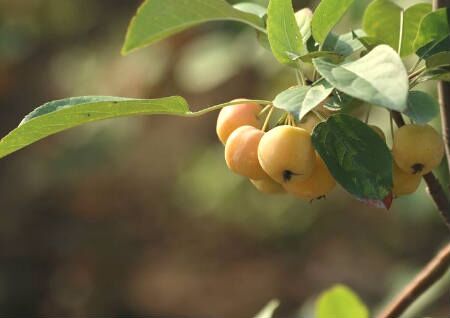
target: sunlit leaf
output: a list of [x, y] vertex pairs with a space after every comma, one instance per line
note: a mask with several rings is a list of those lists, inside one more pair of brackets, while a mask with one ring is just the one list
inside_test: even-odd
[[272, 300], [253, 318], [272, 318], [275, 311], [278, 307], [279, 307], [280, 303], [279, 301], [275, 299], [276, 300]]
[[431, 42], [439, 41], [443, 39], [449, 35], [450, 31], [449, 22], [448, 18], [450, 15], [450, 8], [443, 8], [432, 12], [426, 15], [422, 20], [420, 24], [417, 36], [414, 41], [414, 49], [418, 50]]
[[270, 0], [268, 11], [267, 28], [269, 41], [273, 54], [280, 63], [295, 66], [298, 64], [294, 60], [307, 53], [303, 44], [302, 35], [296, 21], [291, 0]]
[[369, 313], [367, 308], [353, 291], [349, 288], [343, 285], [337, 285], [332, 288], [322, 293], [316, 303], [316, 318], [369, 318]]
[[[417, 4], [410, 7], [405, 10], [395, 3], [389, 0], [375, 0], [366, 9], [363, 19], [363, 28], [367, 35], [375, 39], [380, 44], [386, 44], [398, 51], [400, 40], [400, 29], [403, 28], [401, 48], [400, 56], [406, 56], [415, 52], [413, 42], [416, 37], [419, 27], [420, 22], [424, 16], [428, 14], [432, 9], [430, 4], [422, 3]], [[403, 14], [403, 26], [401, 26], [402, 16]]]
[[295, 18], [301, 34], [303, 39], [304, 44], [306, 44], [308, 40], [311, 36], [311, 27], [312, 15], [313, 17], [312, 11], [308, 8], [303, 8], [295, 13]]
[[324, 42], [328, 35], [334, 27], [341, 19], [353, 3], [356, 0], [322, 0], [319, 4], [314, 13], [312, 21], [312, 33], [315, 40], [320, 43], [324, 43]]
[[359, 60], [345, 64], [337, 65], [329, 62], [324, 59], [314, 59], [313, 62], [318, 72], [330, 83], [339, 90], [351, 96], [375, 105], [381, 106], [392, 110], [403, 111], [406, 107], [406, 102], [409, 88], [408, 77], [406, 70], [399, 56], [393, 49], [386, 45], [380, 45]]
[[87, 123], [111, 118], [138, 115], [168, 114], [181, 116], [189, 114], [188, 104], [183, 98], [178, 96], [149, 100], [122, 98], [118, 97], [88, 96], [64, 99], [47, 103], [36, 109], [24, 118], [18, 127], [12, 131], [0, 141], [0, 158], [4, 157], [41, 139], [59, 132]]
[[249, 25], [264, 32], [264, 24], [262, 19], [256, 15], [247, 13], [234, 8], [224, 0], [166, 0], [162, 1], [146, 0], [142, 4], [133, 18], [130, 23], [122, 50], [122, 54], [127, 54], [134, 50], [154, 43], [186, 29], [205, 22], [223, 20], [238, 21]]
[[267, 14], [267, 9], [264, 7], [258, 4], [251, 2], [241, 2], [234, 5], [233, 6], [234, 8], [244, 12], [256, 15], [260, 17], [260, 18], [264, 18]]
[[331, 173], [338, 183], [347, 191], [358, 198], [368, 200], [379, 200], [381, 201], [391, 193], [392, 185], [392, 160], [391, 153], [382, 139], [367, 125], [355, 118], [344, 114], [332, 116], [325, 122], [318, 124], [314, 130], [312, 140], [315, 148], [325, 162]]

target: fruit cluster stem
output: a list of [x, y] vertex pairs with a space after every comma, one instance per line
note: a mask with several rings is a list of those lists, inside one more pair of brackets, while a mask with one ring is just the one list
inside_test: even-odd
[[401, 316], [413, 302], [446, 274], [450, 265], [450, 244], [448, 244], [434, 257], [414, 279], [413, 281], [409, 283], [395, 299], [386, 308], [377, 318], [396, 318]]

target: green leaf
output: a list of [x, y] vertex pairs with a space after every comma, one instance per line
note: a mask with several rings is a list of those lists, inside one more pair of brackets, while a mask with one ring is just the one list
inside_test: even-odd
[[428, 69], [423, 73], [420, 75], [417, 81], [419, 83], [432, 80], [440, 80], [449, 82], [450, 80], [450, 65], [444, 65], [437, 67], [429, 69]]
[[41, 139], [59, 132], [87, 123], [111, 118], [138, 115], [165, 114], [176, 115], [181, 116], [189, 114], [188, 104], [183, 98], [178, 96], [149, 100], [114, 97], [92, 96], [71, 98], [50, 102], [43, 105], [27, 115], [17, 128], [12, 131], [0, 141], [0, 158], [27, 146]]
[[254, 318], [272, 318], [275, 311], [278, 307], [279, 307], [280, 303], [278, 300], [274, 299], [275, 300], [271, 300]]
[[426, 61], [426, 67], [429, 68], [434, 68], [443, 66], [450, 65], [450, 52], [441, 52], [429, 57]]
[[303, 42], [306, 46], [306, 44], [308, 40], [311, 36], [311, 23], [313, 15], [311, 10], [308, 8], [303, 8], [295, 13], [295, 16], [296, 22], [300, 30], [301, 35], [302, 35]]
[[415, 52], [413, 42], [416, 37], [421, 19], [430, 12], [432, 9], [430, 4], [422, 3], [417, 4], [410, 7], [406, 10], [389, 0], [375, 0], [366, 9], [363, 19], [363, 28], [369, 37], [375, 38], [379, 44], [386, 44], [397, 50], [399, 46], [400, 34], [402, 15], [403, 13], [403, 31], [400, 56], [406, 56]]
[[369, 200], [382, 200], [388, 196], [391, 192], [392, 186], [392, 160], [391, 153], [384, 142], [372, 129], [362, 122], [355, 118], [344, 114], [340, 114], [331, 117], [325, 122], [318, 124], [314, 130], [312, 140], [316, 150], [324, 161], [335, 179], [346, 190], [353, 195], [360, 199]]
[[301, 120], [309, 112], [325, 100], [333, 91], [333, 88], [327, 81], [323, 80], [316, 85], [310, 88], [306, 94], [302, 103], [302, 104], [298, 119]]
[[244, 12], [234, 8], [224, 0], [166, 0], [162, 1], [146, 0], [139, 8], [130, 23], [122, 50], [122, 54], [127, 54], [134, 50], [154, 43], [181, 31], [199, 24], [211, 21], [226, 20], [238, 21], [249, 25], [265, 33], [263, 20], [258, 16]]
[[323, 59], [314, 59], [313, 63], [320, 74], [337, 89], [351, 96], [372, 104], [384, 107], [392, 110], [401, 111], [405, 110], [409, 86], [407, 72], [399, 56], [393, 49], [386, 45], [380, 45], [375, 48], [369, 53], [360, 59], [356, 61], [340, 65], [333, 64]]
[[329, 51], [315, 51], [317, 52], [312, 52], [307, 54], [300, 57], [300, 61], [301, 60], [306, 63], [312, 63], [313, 59], [321, 57], [325, 58], [330, 61], [334, 63], [339, 63], [343, 61], [344, 57], [341, 55], [337, 53]]
[[402, 39], [401, 56], [406, 56], [411, 54], [415, 52], [414, 41], [419, 32], [420, 23], [425, 16], [431, 12], [432, 8], [431, 4], [424, 3], [420, 3], [410, 7], [405, 11], [404, 16], [403, 35]]
[[333, 51], [338, 54], [344, 56], [348, 56], [360, 49], [363, 48], [363, 45], [359, 39], [355, 38], [354, 34], [360, 37], [365, 36], [365, 32], [359, 29], [339, 36], [332, 33], [329, 34], [323, 45], [322, 50], [327, 51]]
[[296, 22], [291, 0], [270, 0], [268, 10], [267, 28], [269, 40], [273, 54], [280, 63], [290, 65], [295, 67], [297, 64], [294, 60], [298, 57], [307, 53], [304, 47], [302, 36]]
[[440, 40], [431, 42], [421, 48], [417, 50], [416, 54], [422, 59], [427, 59], [434, 55], [450, 51], [450, 33], [449, 35]]
[[424, 92], [420, 91], [413, 91], [415, 90], [409, 92], [407, 104], [407, 108], [404, 112], [404, 114], [411, 118], [415, 122], [419, 124], [424, 124], [429, 122], [439, 114], [439, 105], [436, 99]]
[[334, 27], [341, 19], [346, 12], [350, 7], [353, 4], [354, 0], [322, 0], [319, 4], [314, 13], [312, 21], [312, 33], [315, 40], [319, 43], [324, 43], [328, 35]]
[[431, 42], [435, 41], [439, 41], [448, 36], [450, 32], [449, 23], [448, 17], [450, 16], [450, 8], [443, 8], [432, 12], [426, 15], [422, 20], [420, 24], [417, 36], [414, 41], [414, 46], [415, 50], [418, 50]]
[[236, 9], [240, 11], [256, 15], [262, 19], [266, 17], [267, 13], [267, 9], [264, 7], [258, 4], [250, 2], [242, 2], [234, 5], [232, 6]]
[[294, 116], [297, 116], [301, 110], [302, 104], [307, 94], [310, 89], [310, 86], [294, 86], [278, 94], [273, 101], [273, 105], [277, 108], [285, 110], [294, 114]]
[[354, 99], [346, 94], [340, 92], [336, 90], [335, 90], [331, 96], [326, 101], [324, 105], [324, 107], [325, 107], [331, 110], [341, 110], [349, 107], [353, 103]]
[[400, 6], [388, 0], [375, 0], [368, 5], [363, 17], [363, 29], [367, 34], [368, 36], [373, 37], [379, 40], [384, 44], [388, 44], [396, 50], [398, 46], [399, 42], [400, 18], [401, 11], [403, 10]]
[[369, 318], [368, 308], [363, 304], [357, 295], [349, 288], [343, 285], [337, 285], [332, 288], [322, 293], [316, 303], [316, 318]]

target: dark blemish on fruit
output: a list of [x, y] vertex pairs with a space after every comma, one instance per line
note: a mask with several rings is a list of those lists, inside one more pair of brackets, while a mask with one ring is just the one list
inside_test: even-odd
[[311, 199], [309, 203], [311, 204], [315, 201], [320, 201], [318, 200], [326, 199], [326, 196], [325, 195], [321, 195], [321, 196], [316, 197], [318, 198]]
[[293, 176], [297, 176], [302, 174], [298, 174], [293, 172], [289, 170], [284, 170], [283, 173], [283, 181], [287, 182], [291, 180]]
[[424, 168], [424, 164], [419, 163], [417, 163], [413, 165], [412, 164], [411, 168], [413, 172], [413, 174], [416, 174], [422, 172]]

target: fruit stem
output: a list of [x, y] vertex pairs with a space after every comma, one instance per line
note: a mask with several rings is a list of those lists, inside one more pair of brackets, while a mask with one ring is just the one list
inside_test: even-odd
[[394, 122], [393, 117], [393, 113], [391, 112], [389, 112], [390, 122], [390, 129], [392, 141], [393, 144], [394, 140], [394, 133], [393, 120]]
[[260, 117], [270, 109], [271, 105], [270, 103], [269, 105], [267, 105], [259, 112], [257, 116]]
[[423, 67], [422, 67], [416, 71], [412, 73], [408, 76], [409, 80], [411, 80], [415, 77], [421, 74], [426, 68], [424, 65]]
[[369, 105], [367, 110], [365, 119], [365, 123], [368, 124], [369, 119], [372, 108], [372, 105]]
[[273, 113], [274, 109], [274, 108], [272, 105], [271, 107], [268, 114], [267, 115], [264, 122], [262, 129], [263, 132], [265, 132], [268, 126], [269, 122], [270, 119]]
[[[219, 110], [227, 106], [237, 105], [243, 103], [243, 100], [238, 100], [240, 101], [231, 101], [229, 102], [216, 105], [197, 111], [193, 112], [187, 112], [187, 113], [182, 115], [182, 116], [189, 117], [198, 117], [206, 114], [213, 111]], [[244, 100], [246, 102], [255, 103], [265, 105], [271, 104], [272, 102], [273, 101], [261, 100]]]
[[397, 53], [400, 55], [401, 51], [403, 38], [404, 20], [404, 11], [403, 8], [400, 12], [400, 24], [399, 37], [399, 41]]

